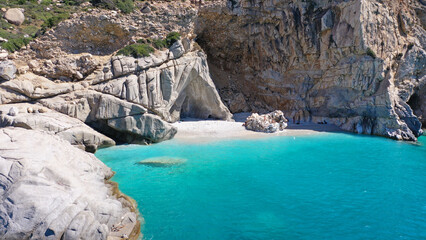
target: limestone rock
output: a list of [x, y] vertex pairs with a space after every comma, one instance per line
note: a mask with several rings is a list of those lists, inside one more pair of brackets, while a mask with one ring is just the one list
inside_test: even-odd
[[7, 10], [4, 16], [5, 19], [9, 22], [16, 25], [20, 25], [25, 21], [25, 17], [21, 10], [17, 8], [12, 8]]
[[248, 130], [259, 132], [273, 133], [273, 132], [285, 130], [283, 129], [287, 127], [287, 123], [288, 121], [284, 116], [284, 115], [282, 111], [276, 110], [276, 111], [266, 114], [260, 115], [256, 113], [251, 114], [246, 120], [244, 124], [245, 128]]
[[61, 94], [67, 93], [78, 90], [83, 89], [83, 85], [76, 83], [56, 83], [49, 80], [43, 77], [36, 75], [32, 73], [27, 73], [20, 76], [19, 79], [14, 79], [0, 84], [0, 87], [22, 94], [28, 97], [33, 99], [37, 99], [55, 96]]
[[184, 54], [185, 50], [185, 49], [181, 41], [179, 41], [181, 40], [177, 41], [169, 48], [170, 54], [169, 59], [175, 59], [180, 57]]
[[0, 83], [0, 104], [16, 103], [17, 102], [29, 101], [30, 99], [26, 96], [18, 92], [5, 88], [2, 87]]
[[81, 120], [103, 133], [107, 134], [122, 142], [133, 143], [153, 143], [158, 142], [172, 138], [177, 132], [176, 128], [154, 115], [147, 113], [147, 109], [140, 105], [131, 103], [109, 95], [90, 90], [83, 90], [47, 99], [42, 99], [40, 103], [49, 108], [70, 116]]
[[90, 54], [83, 54], [85, 55], [69, 56], [56, 56], [51, 58], [47, 60], [41, 60], [35, 63], [31, 61], [29, 65], [34, 73], [53, 79], [59, 79], [63, 81], [77, 81], [81, 80], [93, 72], [98, 66], [98, 61]]
[[[407, 140], [415, 140], [421, 130], [417, 119], [421, 117], [426, 101], [419, 101], [426, 81], [426, 31], [423, 25], [424, 5], [416, 1], [403, 1], [397, 6], [392, 0], [372, 1], [335, 1], [324, 0], [308, 1], [290, 0], [262, 1], [235, 0], [215, 4], [210, 7], [200, 8], [199, 15], [195, 30], [199, 44], [207, 53], [213, 79], [228, 106], [233, 98], [227, 98], [226, 93], [243, 93], [249, 106], [252, 110], [265, 112], [280, 108], [287, 116], [300, 118], [303, 111], [303, 119], [325, 119], [349, 131], [359, 132], [356, 126], [372, 125], [362, 130], [363, 133], [392, 137], [398, 135]], [[240, 110], [234, 104], [233, 111]], [[401, 104], [401, 100], [409, 105]]]
[[[230, 120], [232, 116], [229, 111], [222, 102], [218, 94], [214, 84], [210, 77], [206, 56], [200, 52], [190, 52], [183, 55], [172, 61], [165, 61], [168, 59], [167, 50], [157, 55], [160, 62], [154, 59], [155, 56], [136, 59], [131, 57], [124, 57], [120, 56], [112, 58], [111, 65], [109, 65], [96, 77], [103, 80], [94, 80], [95, 83], [102, 82], [94, 86], [94, 90], [104, 93], [113, 95], [122, 99], [142, 105], [158, 114], [164, 119], [171, 122], [177, 121], [181, 117], [207, 118], [209, 117]], [[184, 49], [180, 43], [175, 43], [179, 50], [177, 56], [183, 54]], [[112, 73], [115, 79], [109, 80], [104, 78], [105, 73]], [[171, 55], [175, 56], [176, 52]]]
[[[98, 147], [106, 147], [115, 145], [115, 142], [111, 139], [95, 131], [79, 120], [57, 112], [51, 111], [42, 114], [32, 113], [34, 109], [41, 109], [44, 107], [30, 104], [20, 104], [13, 104], [0, 106], [0, 112], [4, 112], [10, 106], [18, 112], [20, 108], [22, 113], [18, 115], [11, 115], [9, 110], [9, 115], [4, 114], [0, 114], [0, 127], [4, 127], [11, 126], [42, 131], [56, 135], [69, 142], [73, 145], [78, 146], [93, 153]], [[28, 114], [25, 109], [31, 109]]]
[[12, 79], [15, 78], [16, 69], [15, 64], [11, 61], [0, 61], [0, 79], [3, 79], [7, 81]]
[[106, 239], [113, 234], [110, 230], [114, 224], [118, 225], [124, 217], [131, 215], [134, 222], [127, 222], [130, 231], [125, 234], [134, 238], [138, 235], [139, 223], [136, 219], [135, 206], [124, 198], [114, 194], [115, 187], [107, 181], [114, 174], [111, 170], [93, 155], [77, 149], [64, 140], [46, 133], [20, 128], [1, 128], [0, 133], [0, 171], [1, 175], [0, 182], [2, 186], [0, 193], [0, 217], [3, 221], [0, 225], [0, 238], [6, 239]]

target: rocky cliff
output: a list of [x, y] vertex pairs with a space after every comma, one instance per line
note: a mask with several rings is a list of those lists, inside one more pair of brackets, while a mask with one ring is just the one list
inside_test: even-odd
[[415, 140], [421, 131], [421, 121], [425, 122], [425, 82], [426, 56], [425, 1], [365, 0], [344, 1], [338, 0], [292, 0], [264, 1], [231, 0], [200, 8], [195, 31], [198, 35], [198, 42], [207, 53], [212, 75], [223, 99], [233, 112], [252, 110], [260, 112], [281, 109], [290, 120], [300, 120], [316, 122], [326, 120], [348, 131], [385, 136], [398, 139]]
[[[172, 138], [177, 130], [168, 122], [174, 122], [184, 117], [231, 119], [232, 115], [222, 102], [211, 79], [205, 55], [188, 37], [176, 42], [169, 48], [156, 51], [148, 56], [137, 58], [110, 54], [142, 35], [133, 26], [145, 17], [132, 18], [117, 15], [115, 11], [95, 10], [90, 13], [75, 16], [61, 24], [36, 41], [31, 43], [28, 48], [18, 53], [14, 62], [5, 60], [5, 75], [10, 69], [10, 77], [4, 78], [0, 83], [0, 104], [25, 103], [35, 104], [34, 109], [44, 106], [53, 114], [64, 114], [80, 121], [118, 142], [133, 143], [154, 143]], [[20, 126], [31, 129], [39, 129], [40, 124], [16, 124], [26, 118], [50, 121], [33, 114], [24, 114], [19, 121], [13, 116], [3, 117], [0, 126]], [[111, 141], [105, 145], [99, 140], [87, 141], [87, 136], [93, 133], [86, 132], [78, 141], [74, 138], [71, 142], [92, 151], [99, 147], [111, 145]], [[7, 115], [8, 108], [4, 106], [2, 115]], [[181, 19], [175, 19], [175, 26], [179, 26]], [[22, 107], [20, 112], [28, 113], [26, 109]], [[161, 11], [152, 18], [162, 16]], [[164, 31], [159, 27], [158, 32]], [[17, 68], [17, 75], [13, 72]], [[90, 130], [89, 126], [83, 129]], [[189, 10], [188, 15], [193, 16]]]
[[[385, 136], [397, 139], [415, 140], [421, 132], [421, 123], [426, 121], [426, 23], [425, 4], [423, 0], [394, 1], [388, 0], [231, 0], [210, 2], [197, 7], [186, 1], [146, 3], [141, 10], [126, 15], [113, 11], [88, 8], [87, 12], [76, 13], [14, 54], [0, 52], [0, 209], [0, 238], [15, 239], [35, 238], [40, 239], [100, 239], [126, 237], [136, 238], [139, 230], [135, 210], [131, 200], [119, 193], [117, 186], [107, 180], [112, 176], [112, 171], [92, 155], [76, 148], [89, 152], [121, 142], [149, 144], [171, 139], [178, 131], [170, 123], [185, 117], [231, 119], [232, 114], [223, 103], [222, 98], [232, 112], [250, 111], [263, 112], [280, 109], [290, 121], [326, 122], [335, 124], [348, 131]], [[162, 48], [144, 56], [133, 57], [116, 54], [119, 49], [143, 39], [151, 41], [162, 38], [171, 31], [180, 32], [183, 37], [167, 48]]]

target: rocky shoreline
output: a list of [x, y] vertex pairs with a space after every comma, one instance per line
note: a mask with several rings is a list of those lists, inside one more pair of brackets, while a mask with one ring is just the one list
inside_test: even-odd
[[[6, 239], [107, 239], [120, 238], [125, 235], [132, 239], [137, 239], [140, 233], [140, 225], [137, 209], [134, 201], [121, 194], [116, 185], [108, 181], [114, 175], [111, 170], [93, 155], [80, 150], [61, 138], [41, 131], [24, 129], [19, 127], [8, 127], [0, 129], [1, 193], [0, 213], [2, 222], [0, 226], [0, 235]], [[113, 226], [122, 226], [123, 231], [113, 231]]]
[[[313, 1], [283, 0], [273, 2], [237, 0], [193, 4], [189, 2], [147, 2], [142, 9], [128, 14], [90, 7], [85, 11], [75, 13], [15, 53], [0, 52], [0, 199], [1, 215], [0, 238], [91, 239], [138, 238], [140, 227], [138, 213], [133, 201], [119, 192], [117, 185], [109, 181], [113, 172], [93, 155], [97, 149], [123, 143], [152, 144], [174, 138], [201, 141], [209, 138], [258, 137], [267, 134], [248, 131], [238, 122], [232, 122], [233, 114], [243, 112], [266, 113], [281, 109], [278, 115], [254, 115], [245, 123], [248, 129], [264, 132], [279, 132], [284, 135], [311, 134], [321, 131], [345, 131], [389, 137], [393, 139], [415, 141], [422, 132], [421, 127], [426, 118], [426, 37], [425, 4], [417, 0], [404, 1], [397, 5], [388, 0], [378, 2], [364, 1], [317, 0]], [[116, 52], [131, 44], [140, 44], [142, 55], [125, 56]], [[168, 46], [161, 45], [164, 37], [173, 31], [182, 36]], [[232, 120], [191, 123], [178, 121], [185, 118]], [[160, 44], [156, 50], [150, 46]]]

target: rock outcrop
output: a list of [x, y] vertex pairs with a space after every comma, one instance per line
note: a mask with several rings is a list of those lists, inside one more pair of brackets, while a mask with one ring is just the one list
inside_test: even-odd
[[[385, 136], [398, 139], [415, 140], [421, 131], [419, 118], [424, 119], [425, 100], [422, 96], [425, 87], [426, 51], [426, 34], [424, 22], [425, 4], [416, 0], [404, 1], [376, 1], [356, 0], [352, 1], [326, 0], [298, 1], [293, 0], [263, 1], [231, 0], [204, 7], [200, 10], [196, 30], [199, 45], [207, 52], [213, 79], [224, 99], [234, 112], [245, 111], [246, 103], [252, 111], [263, 112], [280, 109], [291, 119], [316, 122], [324, 120], [335, 124], [348, 131]], [[242, 105], [233, 103], [237, 97]]]
[[[120, 238], [124, 233], [132, 239], [137, 239], [140, 229], [140, 224], [137, 218], [135, 204], [119, 193], [114, 185], [107, 180], [114, 174], [111, 170], [93, 155], [78, 149], [56, 136], [33, 130], [9, 127], [0, 129], [0, 198], [0, 239], [109, 239]], [[122, 225], [126, 232], [112, 232], [113, 225], [118, 226]]]
[[16, 68], [13, 62], [11, 61], [5, 60], [7, 61], [1, 61], [0, 64], [0, 82], [2, 79], [7, 81], [12, 79], [15, 78]]
[[[73, 145], [89, 152], [94, 152], [99, 148], [111, 146], [115, 145], [115, 141], [97, 132], [79, 120], [51, 110], [46, 109], [41, 106], [30, 104], [16, 104], [0, 105], [0, 128], [10, 126], [43, 131], [57, 136], [69, 142]], [[15, 109], [16, 114], [11, 114], [10, 109]]]
[[231, 119], [232, 115], [222, 102], [210, 77], [206, 57], [201, 51], [189, 52], [183, 56], [184, 50], [182, 43], [178, 42], [168, 51], [162, 52], [151, 57], [136, 59], [132, 57], [113, 57], [110, 65], [106, 65], [93, 81], [98, 84], [92, 86], [94, 90], [115, 96], [130, 102], [136, 103], [144, 106], [160, 116], [167, 121], [174, 122], [183, 117]]
[[[82, 22], [88, 22], [89, 25], [98, 21], [103, 23], [98, 28], [107, 28], [107, 24], [118, 24], [120, 17], [104, 17], [86, 16], [66, 21], [48, 34], [40, 39], [38, 44], [25, 51], [18, 57], [19, 69], [24, 68], [26, 63], [28, 71], [0, 84], [0, 105], [33, 101], [55, 111], [78, 119], [103, 134], [121, 143], [136, 143], [149, 144], [171, 139], [178, 130], [167, 122], [174, 122], [184, 117], [231, 119], [232, 115], [222, 102], [210, 76], [205, 54], [194, 46], [188, 38], [175, 42], [170, 48], [155, 52], [149, 56], [140, 58], [121, 56], [99, 56], [83, 53], [74, 55], [72, 48], [77, 52], [83, 51], [80, 45], [71, 45], [57, 35], [58, 41], [49, 45], [50, 39], [48, 38], [63, 32], [66, 26], [76, 31], [81, 28]], [[97, 49], [105, 54], [125, 45], [129, 39], [118, 34], [117, 37], [123, 37], [120, 41], [115, 42], [116, 46], [110, 45], [111, 49]], [[107, 37], [100, 34], [99, 38], [87, 38], [85, 41], [100, 47], [100, 38]], [[94, 141], [83, 144], [90, 149], [103, 146], [102, 142]], [[33, 121], [33, 119], [25, 121], [21, 118], [34, 115], [22, 115], [19, 122]], [[8, 122], [13, 126], [24, 125]], [[80, 139], [72, 143], [79, 145]]]
[[276, 111], [266, 114], [260, 115], [256, 113], [251, 114], [246, 120], [244, 124], [245, 128], [248, 130], [250, 130], [258, 132], [273, 133], [275, 132], [284, 130], [287, 126], [287, 124], [288, 120], [284, 117], [284, 115], [282, 111], [276, 110]]

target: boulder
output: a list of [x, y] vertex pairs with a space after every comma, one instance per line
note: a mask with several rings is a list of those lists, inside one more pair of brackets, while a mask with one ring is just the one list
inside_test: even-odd
[[142, 143], [142, 144], [159, 142], [170, 139], [176, 134], [177, 129], [170, 124], [164, 121], [158, 116], [148, 113], [147, 109], [140, 105], [131, 103], [110, 95], [90, 90], [84, 90], [62, 95], [52, 98], [44, 99], [40, 101], [44, 106], [83, 121], [102, 133], [108, 134], [121, 142], [132, 143]]
[[111, 239], [113, 225], [125, 224], [123, 228], [128, 230], [125, 234], [135, 240], [139, 234], [140, 225], [135, 212], [135, 206], [117, 190], [116, 186], [107, 180], [113, 176], [112, 171], [92, 154], [87, 153], [74, 147], [66, 141], [47, 133], [19, 128], [0, 128], [0, 183], [2, 187], [0, 191], [0, 239]]
[[11, 116], [17, 116], [19, 112], [19, 110], [15, 107], [11, 107], [8, 112], [8, 115]]
[[180, 57], [184, 54], [185, 50], [185, 49], [181, 41], [180, 40], [173, 43], [173, 44], [169, 49], [170, 52], [168, 53], [170, 54], [169, 59], [175, 59]]
[[[38, 112], [43, 112], [45, 111], [44, 107], [36, 105], [20, 103], [22, 104], [17, 104], [0, 106], [0, 112], [5, 112], [4, 110], [11, 106], [9, 115], [4, 114], [0, 114], [0, 127], [6, 127], [11, 126], [43, 131], [58, 136], [76, 146], [84, 150], [91, 152], [95, 152], [100, 147], [106, 147], [115, 145], [115, 142], [111, 139], [95, 131], [79, 120], [54, 111], [48, 111], [44, 113], [34, 113], [36, 108]], [[10, 114], [12, 108], [15, 113], [21, 109], [19, 116], [13, 115]]]
[[12, 8], [8, 10], [7, 10], [4, 16], [4, 17], [7, 21], [11, 23], [19, 26], [20, 25], [25, 21], [25, 17], [23, 13], [20, 9], [16, 8]]
[[277, 110], [275, 111], [267, 114], [261, 115], [254, 113], [247, 118], [244, 124], [245, 128], [248, 130], [259, 132], [273, 133], [273, 132], [285, 130], [283, 129], [287, 127], [287, 123], [288, 121], [284, 116], [284, 115], [282, 111]]
[[146, 14], [151, 12], [151, 8], [148, 6], [144, 6], [141, 10], [141, 12]]
[[0, 64], [0, 78], [5, 80], [7, 81], [12, 79], [15, 78], [15, 74], [17, 70], [13, 62], [11, 61], [1, 61]]

